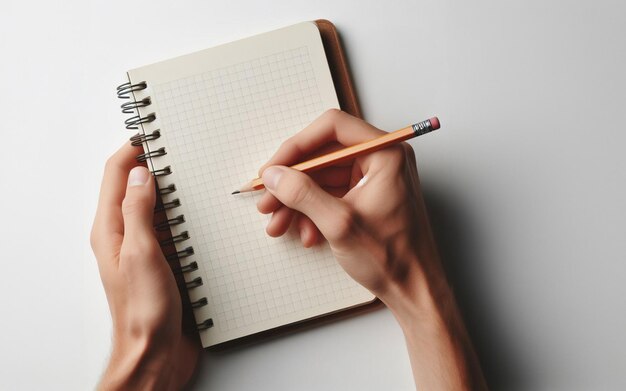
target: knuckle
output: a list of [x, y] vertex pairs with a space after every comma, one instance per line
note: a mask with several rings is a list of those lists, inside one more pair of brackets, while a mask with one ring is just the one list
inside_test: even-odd
[[124, 244], [120, 256], [123, 261], [136, 262], [147, 259], [154, 259], [162, 255], [160, 249], [154, 240], [150, 240], [147, 238], [139, 239], [141, 238], [136, 238]]
[[331, 229], [328, 235], [329, 235], [328, 239], [331, 241], [344, 241], [350, 237], [354, 234], [357, 222], [357, 218], [355, 212], [348, 208], [344, 208], [336, 217]]
[[334, 124], [338, 122], [343, 113], [341, 110], [335, 108], [331, 108], [324, 112], [320, 117], [323, 121], [327, 121], [329, 123]]
[[117, 157], [115, 153], [114, 155], [112, 155], [106, 160], [105, 165], [105, 171], [110, 171], [118, 167], [119, 165]]
[[341, 116], [342, 112], [342, 111], [336, 108], [332, 108], [325, 111], [323, 115], [327, 118], [332, 120], [335, 119], [336, 119]]
[[128, 262], [135, 262], [141, 258], [142, 251], [136, 246], [132, 245], [126, 245], [128, 246], [124, 246], [120, 254], [120, 257], [121, 261]]
[[143, 248], [143, 256], [144, 257], [149, 260], [154, 260], [163, 257], [163, 255], [162, 251], [158, 245], [155, 241], [156, 240], [150, 240], [143, 244], [144, 245], [139, 247]]

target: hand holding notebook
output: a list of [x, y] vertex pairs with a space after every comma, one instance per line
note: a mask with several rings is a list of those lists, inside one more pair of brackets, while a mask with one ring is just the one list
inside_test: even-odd
[[181, 296], [171, 269], [162, 252], [152, 226], [155, 202], [154, 180], [146, 168], [137, 164], [134, 158], [141, 149], [128, 143], [108, 160], [101, 188], [97, 211], [91, 234], [91, 244], [97, 259], [100, 274], [110, 308], [113, 325], [113, 344], [109, 365], [98, 389], [149, 389], [154, 383], [176, 385], [178, 390], [187, 382], [194, 370], [201, 350], [195, 329], [183, 328]]

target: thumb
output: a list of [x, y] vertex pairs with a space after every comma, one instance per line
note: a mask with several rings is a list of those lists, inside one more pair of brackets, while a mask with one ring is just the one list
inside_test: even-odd
[[271, 166], [264, 170], [262, 174], [263, 183], [267, 190], [271, 193], [281, 202], [288, 207], [298, 211], [309, 217], [329, 242], [333, 243], [347, 238], [351, 231], [353, 224], [351, 210], [344, 201], [333, 196], [322, 189], [307, 175], [299, 171], [283, 166]]
[[131, 235], [140, 234], [144, 232], [152, 233], [153, 218], [153, 214], [156, 198], [153, 180], [150, 173], [146, 167], [139, 166], [132, 169], [129, 173], [126, 194], [122, 204], [122, 211], [124, 223], [124, 232]]

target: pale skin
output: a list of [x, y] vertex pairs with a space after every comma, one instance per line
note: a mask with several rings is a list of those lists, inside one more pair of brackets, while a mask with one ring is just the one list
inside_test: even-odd
[[[330, 110], [281, 145], [277, 152], [259, 171], [267, 189], [256, 206], [260, 213], [273, 214], [265, 230], [270, 236], [281, 237], [293, 223], [299, 231], [302, 245], [309, 248], [327, 240], [338, 262], [351, 277], [378, 297], [394, 315], [405, 336], [416, 387], [421, 390], [483, 390], [487, 388], [478, 362], [438, 256], [420, 189], [414, 154], [410, 146], [404, 143], [371, 154], [342, 165], [306, 175], [287, 167], [314, 155], [369, 140], [384, 133], [371, 125], [338, 110]], [[135, 167], [134, 156], [142, 151], [125, 144], [107, 163], [91, 239], [110, 307], [113, 323], [113, 348], [110, 362], [99, 385], [100, 389], [143, 389], [176, 390], [186, 385], [194, 371], [201, 349], [194, 338], [183, 333], [181, 301], [174, 278], [156, 240], [152, 226], [155, 197], [153, 180], [145, 167]]]

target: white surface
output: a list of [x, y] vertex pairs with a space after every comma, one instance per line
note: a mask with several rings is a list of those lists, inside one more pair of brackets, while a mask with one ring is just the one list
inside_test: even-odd
[[[366, 118], [378, 126], [392, 130], [435, 113], [442, 119], [442, 130], [415, 143], [422, 180], [442, 248], [493, 389], [624, 389], [626, 385], [626, 315], [624, 311], [626, 162], [624, 129], [626, 78], [624, 3], [617, 1], [529, 1], [512, 3], [492, 0], [471, 2], [429, 1], [408, 2], [352, 1], [208, 2], [64, 2], [3, 2], [0, 12], [1, 213], [0, 238], [3, 269], [0, 278], [2, 321], [0, 336], [0, 389], [90, 389], [95, 384], [108, 356], [110, 328], [108, 309], [87, 240], [104, 161], [126, 138], [114, 90], [127, 69], [292, 23], [323, 17], [334, 21], [341, 32]], [[412, 380], [401, 334], [388, 312], [380, 311], [222, 354], [207, 353], [194, 388], [225, 390], [267, 389], [412, 390]]]

